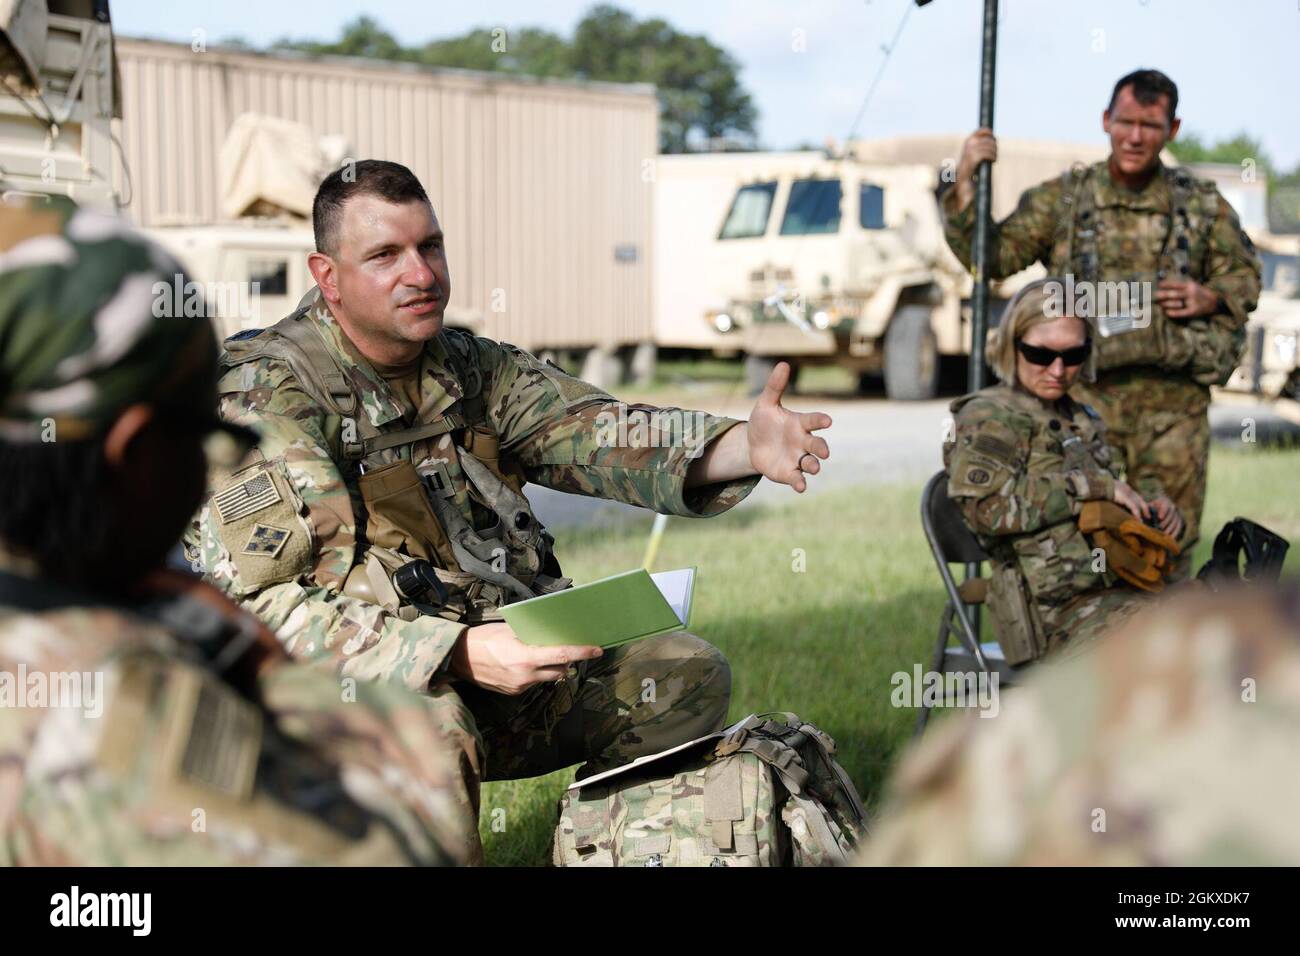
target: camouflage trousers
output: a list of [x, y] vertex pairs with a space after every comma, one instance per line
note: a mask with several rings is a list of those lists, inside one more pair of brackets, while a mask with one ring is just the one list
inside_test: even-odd
[[1162, 374], [1142, 375], [1135, 370], [1116, 380], [1107, 380], [1079, 390], [1080, 399], [1094, 406], [1102, 416], [1106, 426], [1106, 440], [1123, 455], [1128, 483], [1144, 496], [1151, 496], [1158, 487], [1175, 503], [1188, 526], [1179, 541], [1181, 552], [1174, 569], [1174, 580], [1185, 580], [1192, 571], [1192, 552], [1198, 540], [1205, 497], [1210, 435], [1208, 416], [1208, 389], [1185, 379], [1174, 379]]
[[601, 658], [574, 666], [565, 679], [537, 686], [517, 696], [504, 695], [464, 682], [438, 687], [427, 700], [441, 726], [461, 753], [461, 804], [467, 815], [465, 827], [476, 845], [467, 854], [476, 862], [483, 858], [478, 839], [479, 784], [483, 781], [536, 777], [580, 762], [579, 778], [612, 768], [723, 728], [730, 702], [731, 672], [724, 655], [710, 644], [688, 632], [676, 632], [609, 649]]
[[1146, 594], [1128, 586], [1120, 585], [1086, 592], [1062, 605], [1048, 607], [1038, 606], [1047, 639], [1047, 654], [1059, 659], [1071, 657], [1095, 644], [1100, 638], [1148, 604]]

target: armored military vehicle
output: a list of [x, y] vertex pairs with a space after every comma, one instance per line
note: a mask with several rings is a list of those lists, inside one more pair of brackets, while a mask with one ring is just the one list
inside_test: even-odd
[[[656, 344], [663, 348], [689, 348], [744, 355], [751, 387], [760, 387], [775, 361], [788, 360], [795, 366], [834, 365], [853, 370], [863, 386], [882, 374], [887, 395], [897, 399], [925, 399], [937, 394], [942, 364], [950, 366], [961, 381], [970, 345], [970, 277], [946, 247], [935, 197], [937, 186], [955, 171], [961, 136], [932, 136], [880, 140], [817, 151], [660, 157], [656, 164], [655, 271]], [[1090, 162], [1105, 156], [1104, 147], [1002, 139], [995, 179], [994, 216], [1008, 215], [1023, 189], [1059, 174], [1076, 161]], [[994, 320], [1010, 294], [1042, 270], [1038, 266], [994, 285]]]
[[1275, 235], [1257, 232], [1253, 236], [1262, 264], [1262, 288], [1258, 307], [1251, 315], [1247, 328], [1247, 344], [1242, 362], [1224, 388], [1232, 391], [1249, 392], [1266, 398], [1300, 401], [1300, 251], [1300, 235]]

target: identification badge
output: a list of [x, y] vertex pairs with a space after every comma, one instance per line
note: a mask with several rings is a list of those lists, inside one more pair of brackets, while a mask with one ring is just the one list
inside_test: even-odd
[[1149, 313], [1145, 312], [1126, 312], [1113, 315], [1103, 315], [1097, 317], [1098, 331], [1102, 337], [1108, 338], [1149, 327], [1151, 323]]

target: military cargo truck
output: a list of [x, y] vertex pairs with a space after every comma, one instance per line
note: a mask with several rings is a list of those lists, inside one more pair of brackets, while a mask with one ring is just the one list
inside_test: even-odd
[[[970, 346], [970, 277], [946, 247], [934, 195], [943, 175], [952, 175], [963, 138], [954, 136], [900, 138], [853, 144], [844, 150], [662, 157], [656, 162], [655, 271], [656, 345], [669, 348], [707, 349], [719, 354], [744, 354], [750, 387], [759, 387], [775, 362], [788, 359], [794, 366], [833, 365], [853, 370], [863, 386], [880, 375], [891, 399], [925, 399], [937, 394], [942, 363], [961, 371]], [[1076, 161], [1092, 162], [1105, 156], [1105, 147], [1002, 139], [995, 175], [994, 216], [1008, 215], [1022, 190], [1059, 174]], [[994, 285], [994, 320], [1010, 295], [1042, 269], [1035, 267]]]
[[1261, 260], [1262, 270], [1262, 287], [1258, 308], [1251, 314], [1247, 329], [1247, 343], [1242, 362], [1224, 388], [1231, 391], [1248, 392], [1270, 399], [1300, 400], [1300, 250], [1300, 236], [1255, 232], [1252, 236]]

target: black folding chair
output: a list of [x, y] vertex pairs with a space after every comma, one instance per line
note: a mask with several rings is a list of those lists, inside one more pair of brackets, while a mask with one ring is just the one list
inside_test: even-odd
[[[991, 560], [967, 526], [960, 512], [947, 493], [948, 475], [941, 470], [928, 481], [922, 493], [921, 508], [922, 526], [945, 588], [947, 599], [942, 615], [931, 670], [941, 674], [958, 673], [967, 674], [977, 670], [990, 674], [997, 673], [999, 686], [1013, 684], [1022, 668], [1014, 668], [1007, 664], [997, 641], [980, 643], [980, 610], [986, 596], [988, 579], [974, 576], [958, 585], [949, 565], [982, 564]], [[915, 732], [918, 736], [924, 729], [928, 720], [930, 708], [922, 705]]]

